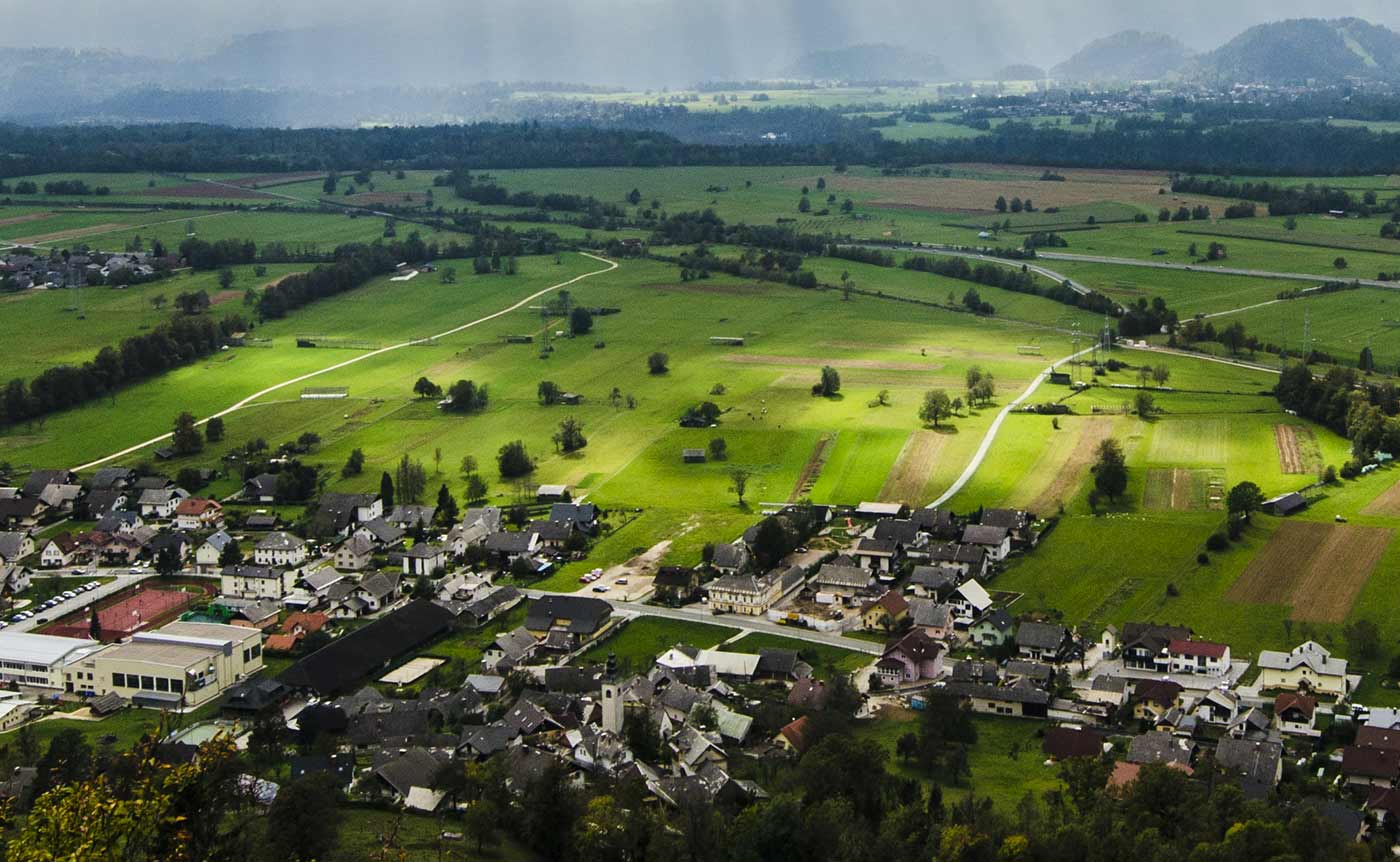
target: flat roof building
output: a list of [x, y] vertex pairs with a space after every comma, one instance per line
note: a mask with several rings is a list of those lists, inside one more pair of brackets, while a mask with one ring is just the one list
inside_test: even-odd
[[109, 646], [69, 667], [72, 690], [100, 695], [114, 693], [131, 700], [134, 705], [164, 708], [190, 708], [202, 705], [219, 696], [224, 690], [262, 669], [262, 631], [256, 628], [197, 622], [174, 622], [155, 631], [136, 633], [129, 641]]
[[19, 685], [43, 688], [75, 690], [65, 686], [65, 667], [102, 648], [101, 644], [92, 640], [29, 633], [0, 631], [0, 681], [18, 683]]

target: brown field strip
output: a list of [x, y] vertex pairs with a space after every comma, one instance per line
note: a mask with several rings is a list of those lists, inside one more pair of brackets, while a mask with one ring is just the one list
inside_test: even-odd
[[839, 369], [847, 368], [898, 371], [926, 371], [937, 370], [943, 366], [939, 363], [926, 363], [898, 362], [864, 359], [828, 359], [809, 357], [790, 357], [769, 355], [740, 353], [731, 353], [723, 357], [724, 361], [746, 364], [801, 367], [817, 367], [830, 366]]
[[819, 438], [795, 485], [792, 493], [789, 497], [788, 502], [797, 502], [809, 496], [823, 468], [835, 441], [835, 435], [831, 433], [825, 433]]
[[879, 494], [879, 500], [883, 502], [901, 502], [916, 506], [922, 502], [919, 498], [932, 475], [949, 436], [928, 430], [919, 430], [910, 435], [895, 462]]
[[1286, 424], [1279, 424], [1274, 427], [1276, 449], [1279, 455], [1281, 472], [1288, 475], [1302, 475], [1315, 473], [1321, 463], [1320, 451], [1314, 433], [1308, 427]]
[[131, 226], [123, 223], [104, 223], [83, 228], [79, 228], [32, 236], [10, 240], [16, 244], [28, 244], [61, 241], [121, 230]]
[[1347, 617], [1353, 604], [1393, 537], [1392, 529], [1316, 522], [1290, 521], [1283, 524], [1226, 593], [1226, 598], [1233, 601], [1264, 604], [1285, 604], [1291, 607], [1290, 618], [1297, 621], [1341, 624]]
[[1398, 480], [1375, 498], [1362, 510], [1362, 514], [1378, 516], [1400, 517], [1400, 480]]
[[1111, 419], [1099, 417], [1082, 421], [1073, 449], [1067, 458], [1060, 462], [1051, 482], [1036, 495], [1027, 506], [1028, 511], [1039, 514], [1051, 512], [1075, 493], [1083, 482], [1096, 455], [1097, 448], [1101, 442], [1111, 436], [1113, 423]]
[[48, 218], [53, 214], [49, 212], [40, 212], [5, 218], [0, 218], [0, 227], [15, 225]]

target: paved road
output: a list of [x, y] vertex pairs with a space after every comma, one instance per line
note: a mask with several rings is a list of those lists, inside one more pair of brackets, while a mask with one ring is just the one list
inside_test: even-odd
[[1063, 364], [1093, 352], [1096, 347], [1090, 347], [1056, 361], [1035, 377], [1024, 392], [1008, 404], [999, 412], [986, 432], [976, 453], [963, 472], [953, 484], [938, 498], [926, 507], [935, 508], [944, 504], [961, 490], [973, 476], [984, 460], [1000, 428], [1007, 416], [1029, 398], [1054, 369]]
[[1335, 281], [1356, 282], [1363, 285], [1394, 289], [1400, 289], [1400, 284], [1370, 279], [1359, 279], [1340, 276], [1283, 272], [1226, 267], [1202, 266], [1125, 258], [1038, 251], [1038, 256], [1043, 259], [1069, 262], [1092, 263], [1215, 274], [1286, 280], [1306, 281], [1316, 283]]
[[[745, 631], [773, 634], [810, 643], [836, 647], [875, 656], [883, 654], [882, 645], [873, 642], [818, 632], [803, 628], [777, 624], [765, 618], [733, 614], [715, 615], [706, 609], [670, 608], [629, 601], [605, 599], [617, 612], [737, 628]], [[578, 592], [560, 592], [527, 589], [523, 591], [527, 598], [536, 599], [548, 595], [579, 596]]]
[[[584, 256], [608, 264], [605, 268], [584, 274], [540, 290], [504, 309], [434, 335], [404, 342], [365, 353], [310, 373], [301, 375], [265, 388], [214, 414], [198, 421], [196, 425], [205, 425], [210, 419], [226, 416], [245, 407], [268, 394], [392, 351], [450, 336], [513, 312], [544, 295], [572, 285], [585, 279], [612, 271], [620, 266], [615, 262], [587, 252], [578, 252]], [[140, 451], [171, 438], [172, 433], [167, 433], [70, 469], [77, 471], [84, 471]]]
[[1084, 285], [1062, 274], [1049, 269], [1029, 260], [1014, 260], [988, 255], [980, 252], [959, 247], [927, 244], [916, 245], [903, 245], [875, 244], [856, 244], [860, 247], [878, 250], [893, 250], [956, 257], [1020, 269], [1024, 267], [1030, 271], [1057, 282], [1065, 284], [1080, 295], [1088, 295], [1093, 291]]

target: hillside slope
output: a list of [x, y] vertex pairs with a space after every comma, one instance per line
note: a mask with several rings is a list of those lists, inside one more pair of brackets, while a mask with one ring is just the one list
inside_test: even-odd
[[1386, 80], [1400, 80], [1400, 35], [1385, 27], [1355, 18], [1334, 19], [1296, 19], [1259, 25], [1249, 29], [1221, 47], [1200, 57], [1197, 72], [1201, 77], [1240, 82], [1289, 83], [1311, 80], [1339, 81], [1350, 76]]
[[1052, 69], [1052, 75], [1057, 78], [1082, 81], [1120, 81], [1157, 80], [1181, 69], [1190, 60], [1192, 53], [1182, 42], [1168, 35], [1136, 30], [1127, 30], [1090, 42], [1070, 58]]

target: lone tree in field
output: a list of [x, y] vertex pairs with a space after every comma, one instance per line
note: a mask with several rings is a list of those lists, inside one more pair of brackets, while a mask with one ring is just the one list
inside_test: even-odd
[[1373, 372], [1375, 368], [1375, 364], [1372, 350], [1370, 345], [1363, 347], [1359, 355], [1358, 368], [1361, 371], [1368, 374]]
[[196, 425], [196, 421], [193, 415], [188, 412], [182, 412], [175, 420], [172, 437], [173, 449], [177, 455], [188, 455], [196, 453], [202, 450], [204, 441]]
[[1093, 466], [1095, 490], [1101, 495], [1114, 501], [1126, 491], [1128, 477], [1122, 445], [1115, 439], [1109, 438], [1101, 442], [1098, 447], [1096, 464]]
[[485, 409], [488, 403], [488, 388], [486, 384], [477, 385], [472, 380], [457, 380], [448, 391], [446, 410], [455, 413], [474, 413]]
[[649, 373], [653, 375], [660, 375], [668, 372], [669, 358], [667, 354], [663, 352], [654, 352], [648, 356], [647, 362]]
[[465, 499], [469, 502], [474, 502], [484, 499], [487, 495], [489, 489], [485, 480], [477, 473], [472, 473], [466, 477]]
[[1134, 411], [1142, 418], [1149, 418], [1157, 412], [1157, 408], [1153, 396], [1149, 393], [1144, 391], [1140, 391], [1136, 393], [1134, 400]]
[[221, 441], [225, 434], [225, 429], [224, 420], [219, 417], [213, 417], [206, 423], [205, 434], [206, 440], [211, 443], [215, 443]]
[[381, 478], [379, 495], [383, 505], [383, 508], [386, 512], [394, 507], [396, 498], [393, 480], [387, 471], [382, 474]]
[[562, 392], [561, 388], [554, 382], [546, 380], [539, 383], [537, 387], [537, 397], [540, 403], [545, 406], [551, 406], [559, 403]]
[[590, 311], [586, 307], [579, 306], [574, 308], [570, 314], [570, 328], [573, 335], [583, 335], [591, 332], [593, 325], [593, 317]]
[[1255, 483], [1246, 481], [1233, 486], [1228, 493], [1226, 499], [1227, 509], [1230, 515], [1238, 518], [1245, 523], [1249, 522], [1251, 514], [1261, 508], [1264, 498], [1261, 489]]
[[813, 388], [813, 394], [823, 397], [832, 397], [840, 391], [840, 376], [836, 369], [830, 366], [825, 366], [821, 369], [819, 382]]
[[726, 460], [727, 456], [727, 444], [724, 438], [720, 437], [715, 437], [709, 441], [708, 447], [709, 457], [711, 460], [720, 461]]
[[1164, 364], [1159, 364], [1152, 369], [1152, 378], [1158, 387], [1164, 386], [1170, 378], [1170, 369]]
[[341, 471], [342, 478], [348, 478], [359, 475], [363, 470], [365, 459], [362, 449], [356, 448], [349, 455], [346, 462]]
[[232, 269], [226, 267], [220, 270], [218, 277], [218, 284], [222, 290], [227, 290], [231, 289], [236, 280], [236, 276]]
[[502, 478], [508, 479], [522, 477], [531, 473], [535, 468], [534, 462], [530, 457], [522, 441], [516, 440], [503, 445], [499, 450], [497, 458], [499, 472]]
[[559, 428], [552, 437], [556, 450], [566, 453], [571, 453], [579, 450], [587, 446], [587, 440], [582, 432], [582, 425], [575, 417], [566, 417], [560, 424]]
[[735, 493], [740, 507], [743, 508], [745, 504], [744, 499], [748, 482], [751, 476], [751, 472], [742, 468], [735, 468], [730, 473], [730, 490]]
[[420, 377], [415, 383], [413, 389], [414, 393], [421, 399], [438, 398], [442, 396], [442, 388], [425, 377]]
[[921, 421], [926, 425], [931, 425], [935, 428], [939, 427], [940, 420], [948, 418], [953, 414], [953, 403], [946, 391], [940, 389], [926, 392], [918, 414]]
[[413, 461], [405, 452], [396, 468], [394, 482], [399, 503], [405, 505], [421, 503], [427, 486], [426, 472], [421, 462]]

